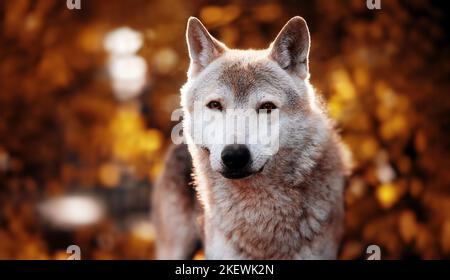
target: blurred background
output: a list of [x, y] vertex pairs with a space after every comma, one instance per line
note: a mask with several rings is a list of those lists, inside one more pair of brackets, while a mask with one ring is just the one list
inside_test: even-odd
[[170, 131], [176, 123], [170, 121], [171, 112], [179, 107], [179, 88], [185, 82], [188, 59], [184, 35], [187, 18], [192, 15], [200, 18], [213, 35], [233, 48], [266, 48], [290, 16], [301, 15], [307, 20], [312, 36], [311, 64], [312, 82], [327, 101], [330, 114], [336, 121], [345, 142], [353, 152], [356, 167], [346, 189], [346, 233], [340, 251], [340, 259], [365, 259], [366, 247], [371, 244], [380, 245], [382, 259], [450, 259], [450, 63], [448, 17], [445, 1], [419, 1], [381, 0], [381, 10], [368, 10], [366, 0], [268, 1], [209, 1], [141, 0], [119, 1], [81, 0], [81, 10], [67, 8], [65, 0], [0, 0], [0, 259], [68, 259], [66, 248], [73, 243], [81, 247], [81, 259], [153, 259], [154, 230], [149, 217], [152, 185], [161, 170], [164, 153], [170, 142]]

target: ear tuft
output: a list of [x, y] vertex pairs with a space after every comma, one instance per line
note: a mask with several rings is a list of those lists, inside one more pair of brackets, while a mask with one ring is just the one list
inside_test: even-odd
[[277, 36], [275, 40], [271, 45], [270, 50], [270, 57], [278, 63], [283, 69], [295, 73], [305, 80], [308, 76], [309, 71], [308, 66], [308, 61], [310, 46], [310, 34], [306, 22], [302, 17], [296, 16], [289, 20]]
[[225, 45], [210, 35], [209, 33], [200, 20], [194, 17], [190, 17], [187, 24], [187, 28], [186, 35], [190, 59], [191, 59], [191, 63], [189, 71], [189, 76], [194, 76], [207, 66], [213, 61], [220, 56], [221, 56], [226, 49]]

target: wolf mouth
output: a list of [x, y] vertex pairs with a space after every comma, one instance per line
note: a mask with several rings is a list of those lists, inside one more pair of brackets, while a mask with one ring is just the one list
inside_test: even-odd
[[241, 179], [245, 179], [257, 174], [261, 173], [263, 171], [265, 164], [258, 170], [253, 172], [249, 171], [246, 167], [242, 169], [238, 170], [226, 170], [219, 173], [225, 178], [235, 180]]

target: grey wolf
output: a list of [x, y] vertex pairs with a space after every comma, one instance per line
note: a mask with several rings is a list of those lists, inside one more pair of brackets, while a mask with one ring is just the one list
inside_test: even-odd
[[[201, 242], [207, 259], [335, 259], [343, 231], [344, 211], [343, 191], [348, 168], [348, 155], [332, 122], [328, 117], [322, 101], [309, 82], [309, 66], [310, 34], [305, 20], [299, 16], [289, 20], [269, 47], [263, 50], [242, 50], [230, 49], [223, 43], [211, 36], [199, 20], [192, 17], [188, 22], [186, 35], [190, 59], [187, 81], [181, 90], [181, 104], [183, 111], [183, 128], [187, 144], [172, 147], [167, 156], [165, 168], [155, 186], [153, 197], [153, 216], [156, 232], [157, 259], [190, 259]], [[265, 153], [262, 145], [232, 144], [204, 144], [193, 141], [194, 102], [203, 103], [202, 114], [224, 114], [227, 109], [245, 108], [279, 113], [279, 146], [276, 154]]]

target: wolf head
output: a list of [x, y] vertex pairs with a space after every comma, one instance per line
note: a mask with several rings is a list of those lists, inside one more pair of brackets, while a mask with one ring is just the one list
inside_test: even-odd
[[[305, 169], [312, 168], [314, 156], [319, 152], [320, 143], [325, 139], [327, 120], [319, 105], [309, 81], [308, 59], [310, 47], [310, 34], [305, 20], [299, 16], [289, 20], [269, 47], [263, 50], [240, 50], [230, 49], [223, 43], [212, 37], [199, 20], [191, 17], [188, 22], [186, 35], [190, 59], [187, 83], [181, 89], [181, 101], [184, 117], [183, 126], [186, 139], [196, 167], [200, 165], [204, 166], [228, 179], [238, 180], [251, 178], [251, 175], [262, 174], [269, 176], [282, 164], [288, 168], [298, 169], [300, 173]], [[244, 118], [244, 125], [237, 124], [231, 129], [223, 123], [231, 124], [226, 117], [232, 114], [239, 116], [245, 115], [260, 120], [259, 116], [266, 115], [271, 139], [276, 141], [275, 147], [259, 140], [252, 142], [248, 140], [262, 127], [261, 123]], [[220, 135], [213, 139], [222, 141], [205, 141], [204, 135]], [[295, 164], [285, 159], [296, 157]], [[202, 140], [198, 141], [198, 134]]]

